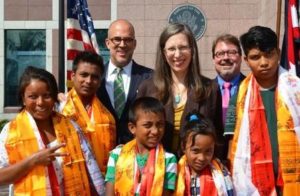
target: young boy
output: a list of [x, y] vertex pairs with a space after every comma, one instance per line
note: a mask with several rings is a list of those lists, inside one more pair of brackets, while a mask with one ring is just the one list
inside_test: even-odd
[[[300, 188], [300, 183], [299, 179], [300, 169], [300, 147], [299, 142], [300, 134], [299, 130], [300, 104], [299, 94], [300, 94], [300, 79], [290, 74], [278, 65], [280, 55], [280, 51], [277, 45], [278, 40], [274, 31], [269, 28], [260, 26], [256, 26], [249, 29], [249, 31], [241, 36], [240, 39], [245, 55], [244, 59], [250, 68], [252, 72], [242, 83], [239, 90], [235, 105], [236, 122], [233, 117], [227, 117], [225, 134], [234, 134], [231, 150], [231, 163], [234, 187], [237, 194], [250, 195], [298, 195]], [[227, 115], [233, 114], [230, 111]]]
[[142, 97], [135, 101], [129, 111], [129, 121], [128, 125], [129, 129], [135, 138], [131, 141], [124, 145], [120, 145], [111, 152], [107, 168], [106, 179], [106, 195], [143, 195], [152, 196], [169, 195], [175, 188], [175, 184], [177, 172], [177, 162], [176, 157], [172, 154], [165, 152], [163, 147], [160, 143], [162, 137], [164, 133], [165, 123], [165, 113], [163, 105], [156, 98], [146, 97]]

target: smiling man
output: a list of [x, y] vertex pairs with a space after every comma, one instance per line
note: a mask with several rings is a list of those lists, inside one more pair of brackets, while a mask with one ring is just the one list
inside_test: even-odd
[[216, 80], [219, 86], [222, 93], [222, 97], [223, 119], [223, 123], [225, 123], [227, 109], [229, 103], [230, 97], [237, 93], [240, 83], [245, 77], [240, 71], [242, 60], [242, 53], [238, 38], [230, 34], [226, 34], [218, 36], [213, 43], [212, 50], [212, 56], [215, 67], [217, 74]]
[[99, 89], [97, 92], [98, 97], [114, 116], [117, 126], [117, 144], [124, 144], [131, 140], [133, 136], [128, 129], [128, 113], [129, 107], [136, 97], [138, 86], [143, 80], [150, 77], [152, 70], [146, 67], [140, 65], [133, 61], [132, 58], [137, 42], [135, 38], [135, 33], [133, 25], [128, 21], [124, 19], [119, 19], [111, 23], [108, 32], [108, 36], [106, 40], [106, 45], [110, 52], [110, 61], [105, 67], [105, 76], [102, 81]]
[[104, 174], [106, 171], [106, 166], [109, 155], [109, 151], [115, 147], [116, 127], [114, 118], [108, 110], [99, 100], [96, 96], [96, 92], [101, 84], [101, 77], [104, 71], [103, 61], [101, 56], [91, 52], [87, 52], [82, 52], [77, 55], [73, 62], [72, 75], [71, 75], [74, 86], [68, 93], [66, 101], [60, 102], [59, 109], [61, 113], [75, 121], [80, 127], [89, 141], [101, 170]]

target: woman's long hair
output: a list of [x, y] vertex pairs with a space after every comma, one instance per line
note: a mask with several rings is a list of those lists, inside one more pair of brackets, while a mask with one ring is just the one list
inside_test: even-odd
[[175, 34], [182, 33], [187, 36], [191, 50], [191, 54], [192, 56], [191, 60], [185, 80], [188, 89], [194, 89], [195, 95], [195, 99], [199, 101], [203, 100], [206, 96], [206, 90], [203, 85], [201, 80], [200, 65], [198, 55], [198, 50], [196, 41], [189, 27], [183, 24], [176, 23], [172, 24], [169, 24], [163, 31], [160, 36], [157, 50], [154, 76], [154, 84], [156, 88], [157, 92], [157, 98], [165, 104], [169, 99], [171, 95], [173, 81], [171, 73], [171, 69], [167, 62], [164, 52], [166, 43], [169, 38]]

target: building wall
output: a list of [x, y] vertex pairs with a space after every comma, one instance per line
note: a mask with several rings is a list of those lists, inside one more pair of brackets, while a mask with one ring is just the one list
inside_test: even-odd
[[[99, 29], [108, 28], [110, 22], [118, 18], [125, 18], [132, 22], [136, 31], [137, 47], [133, 58], [139, 63], [149, 67], [154, 68], [155, 56], [158, 38], [162, 30], [167, 24], [167, 20], [172, 10], [180, 4], [189, 3], [193, 4], [200, 8], [205, 15], [207, 20], [207, 28], [202, 38], [198, 42], [202, 74], [212, 78], [216, 75], [212, 61], [211, 54], [211, 46], [214, 39], [219, 35], [223, 33], [230, 33], [238, 36], [247, 31], [252, 25], [263, 25], [268, 26], [275, 30], [276, 26], [276, 15], [277, 5], [275, 0], [266, 0], [262, 1], [256, 0], [110, 0], [88, 0], [90, 11], [94, 21], [95, 28]], [[4, 50], [5, 52], [4, 33], [5, 29], [45, 29], [47, 41], [46, 46], [46, 69], [50, 71], [57, 77], [58, 75], [58, 9], [58, 0], [0, 0], [0, 71], [3, 75], [0, 78], [0, 119], [7, 118], [12, 118], [17, 110], [17, 108], [4, 108], [4, 90], [5, 86], [4, 79]], [[245, 64], [242, 68], [243, 72], [248, 73], [249, 71]], [[283, 23], [281, 23], [282, 28], [283, 30]]]
[[[255, 0], [143, 0], [118, 0], [118, 18], [125, 18], [130, 20], [134, 25], [136, 29], [137, 43], [137, 48], [133, 57], [140, 63], [150, 67], [154, 67], [156, 47], [157, 47], [158, 38], [162, 30], [167, 24], [168, 17], [173, 9], [180, 4], [189, 3], [198, 6], [206, 16], [207, 22], [207, 28], [202, 38], [198, 42], [200, 60], [202, 73], [212, 78], [216, 76], [212, 60], [211, 48], [213, 40], [219, 35], [225, 33], [229, 33], [238, 36], [247, 31], [251, 26], [258, 25], [265, 25], [275, 30], [276, 22], [276, 9], [277, 5], [274, 0], [267, 0], [263, 1]], [[245, 64], [241, 69], [246, 73], [250, 72]]]

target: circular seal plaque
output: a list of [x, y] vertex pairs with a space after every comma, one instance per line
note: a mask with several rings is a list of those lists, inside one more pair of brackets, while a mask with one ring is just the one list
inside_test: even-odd
[[197, 41], [198, 40], [203, 36], [203, 35], [206, 29], [206, 19], [203, 13], [200, 9], [193, 5], [189, 4], [184, 4], [186, 5], [181, 5], [175, 8], [171, 13], [168, 19], [169, 23], [182, 23], [188, 25], [192, 31]]

